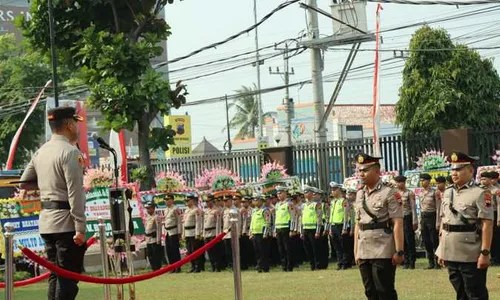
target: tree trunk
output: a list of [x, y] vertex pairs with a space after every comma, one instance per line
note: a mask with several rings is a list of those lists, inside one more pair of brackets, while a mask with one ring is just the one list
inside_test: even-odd
[[150, 134], [149, 121], [146, 114], [138, 121], [138, 139], [139, 159], [140, 165], [147, 168], [149, 174], [148, 179], [141, 183], [140, 187], [141, 191], [148, 190], [152, 189], [153, 179], [153, 175], [148, 142], [149, 134]]

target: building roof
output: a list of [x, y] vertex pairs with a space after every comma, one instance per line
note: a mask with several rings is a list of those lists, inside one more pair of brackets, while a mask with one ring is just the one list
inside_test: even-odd
[[211, 144], [204, 136], [202, 140], [192, 151], [192, 155], [203, 155], [218, 154], [222, 152], [218, 149], [212, 144]]

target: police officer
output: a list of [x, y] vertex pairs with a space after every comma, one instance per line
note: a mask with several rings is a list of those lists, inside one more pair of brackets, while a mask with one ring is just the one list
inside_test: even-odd
[[240, 216], [241, 214], [241, 235], [240, 239], [241, 261], [241, 269], [244, 270], [248, 269], [249, 266], [255, 266], [255, 255], [252, 243], [249, 239], [250, 226], [251, 220], [252, 209], [250, 206], [253, 197], [247, 195], [242, 198], [241, 203]]
[[288, 188], [279, 185], [276, 189], [279, 201], [276, 203], [275, 208], [276, 215], [274, 221], [274, 227], [281, 264], [282, 270], [285, 272], [289, 272], [293, 271], [294, 263], [292, 253], [292, 244], [290, 236], [292, 223], [293, 208], [288, 193]]
[[340, 184], [333, 182], [330, 184], [332, 197], [329, 221], [330, 221], [330, 231], [329, 233], [333, 249], [336, 251], [337, 263], [338, 261], [336, 270], [342, 270], [347, 268], [346, 255], [343, 242], [342, 235], [344, 231], [344, 207], [347, 206], [347, 201], [343, 198]]
[[496, 250], [494, 255], [494, 257], [492, 253], [492, 264], [496, 265], [500, 265], [500, 192], [499, 173], [496, 171], [491, 171], [490, 174], [491, 174], [492, 188], [492, 193], [494, 193], [494, 200], [496, 200], [495, 213], [494, 234], [494, 238]]
[[[201, 247], [202, 233], [202, 221], [203, 217], [202, 212], [197, 206], [198, 202], [198, 196], [190, 193], [186, 197], [187, 207], [183, 215], [183, 230], [182, 237], [186, 244], [187, 254], [190, 255], [191, 254]], [[199, 257], [191, 261], [191, 268], [187, 273], [200, 273], [202, 270], [202, 261]]]
[[497, 187], [493, 185], [493, 179], [497, 178], [496, 172], [491, 172], [487, 171], [480, 174], [480, 178], [481, 186], [482, 187], [491, 191], [492, 195], [492, 203], [494, 214], [493, 229], [493, 233], [491, 251], [491, 265], [495, 265], [499, 262], [498, 251], [498, 243], [500, 242], [497, 238], [497, 226], [496, 228], [497, 220], [497, 214], [498, 194], [497, 196], [498, 191]]
[[421, 215], [420, 230], [426, 251], [427, 257], [429, 263], [427, 269], [439, 268], [434, 253], [438, 246], [438, 235], [440, 220], [440, 216], [436, 215], [441, 202], [437, 195], [435, 190], [430, 186], [431, 176], [426, 173], [420, 173], [420, 184], [423, 189], [420, 198], [420, 209]]
[[405, 254], [403, 266], [404, 269], [415, 269], [416, 255], [415, 232], [418, 228], [418, 217], [416, 208], [415, 195], [411, 190], [407, 189], [406, 184], [407, 177], [401, 175], [394, 178], [398, 191], [402, 198], [403, 211], [404, 217], [403, 222], [404, 232], [404, 236]]
[[[231, 228], [231, 220], [233, 212], [235, 209], [237, 212], [237, 208], [233, 204], [233, 195], [226, 195], [224, 198], [224, 203], [225, 207], [223, 213], [223, 231], [228, 232]], [[223, 239], [225, 258], [227, 263], [229, 267], [232, 267], [233, 260], [232, 255], [231, 234], [226, 234]], [[242, 232], [238, 232], [237, 236], [239, 241], [239, 236]], [[238, 220], [238, 224], [241, 224], [241, 220]], [[238, 213], [237, 217], [240, 218], [240, 216]]]
[[[165, 241], [165, 248], [169, 264], [172, 264], [180, 260], [180, 249], [179, 240], [182, 233], [182, 215], [180, 210], [175, 206], [174, 201], [174, 194], [167, 194], [164, 198], [167, 206], [164, 212]], [[172, 272], [180, 273], [182, 269], [178, 268]]]
[[380, 157], [374, 157], [363, 153], [357, 155], [356, 159], [359, 175], [364, 185], [356, 194], [356, 208], [355, 251], [356, 262], [359, 266], [361, 275], [365, 289], [365, 294], [368, 299], [380, 299], [389, 300], [398, 299], [394, 284], [395, 280], [396, 266], [402, 263], [404, 259], [403, 220], [402, 198], [395, 188], [383, 183], [380, 177]]
[[161, 268], [163, 250], [160, 243], [158, 245], [157, 226], [157, 217], [155, 213], [155, 203], [149, 202], [144, 205], [147, 211], [145, 231], [145, 239], [147, 246], [147, 254], [150, 265], [153, 270], [157, 270]]
[[[208, 243], [216, 237], [220, 233], [221, 229], [221, 215], [220, 211], [216, 208], [214, 203], [215, 199], [212, 194], [208, 194], [205, 199], [206, 207], [203, 220], [204, 224], [203, 229], [203, 237], [205, 242]], [[222, 261], [220, 258], [221, 253], [214, 246], [208, 250], [208, 253], [212, 272], [220, 272], [222, 269]]]
[[442, 206], [441, 242], [436, 252], [440, 265], [448, 267], [449, 279], [457, 294], [457, 299], [488, 299], [488, 291], [486, 286], [487, 270], [490, 263], [490, 253], [493, 225], [493, 218], [492, 195], [490, 190], [477, 186], [473, 181], [474, 170], [473, 163], [478, 159], [460, 152], [453, 152], [449, 157], [451, 164], [452, 176], [454, 184], [445, 191]]
[[304, 188], [305, 200], [302, 211], [301, 226], [302, 224], [302, 232], [301, 236], [304, 242], [304, 246], [310, 263], [310, 269], [313, 271], [320, 267], [320, 253], [321, 241], [320, 241], [322, 229], [322, 210], [321, 203], [316, 202], [313, 198], [316, 189], [308, 186]]
[[[83, 259], [86, 248], [85, 243], [86, 220], [85, 213], [85, 195], [83, 185], [83, 176], [85, 165], [84, 159], [80, 151], [74, 145], [78, 139], [78, 122], [84, 119], [77, 114], [75, 108], [69, 107], [60, 107], [49, 110], [47, 117], [52, 134], [51, 139], [36, 151], [23, 174], [20, 180], [26, 183], [21, 184], [21, 188], [26, 190], [35, 189], [40, 189], [41, 209], [39, 223], [39, 232], [44, 241], [48, 260], [62, 268], [79, 273], [83, 271]], [[63, 278], [51, 273], [49, 280], [48, 299], [75, 299], [78, 292], [77, 281]]]
[[294, 267], [300, 266], [304, 261], [306, 257], [303, 242], [301, 238], [301, 234], [302, 230], [301, 225], [301, 221], [300, 221], [302, 214], [302, 193], [296, 191], [292, 196], [292, 203], [293, 207], [292, 216], [293, 221], [292, 222], [293, 225], [291, 229], [292, 249], [293, 256], [292, 260], [294, 263]]
[[345, 269], [351, 268], [354, 263], [354, 234], [355, 212], [354, 206], [355, 204], [357, 190], [353, 189], [346, 189], [346, 205], [344, 208], [344, 220], [342, 236], [345, 251], [346, 259]]
[[272, 232], [271, 225], [271, 212], [269, 208], [264, 205], [264, 198], [261, 196], [256, 196], [253, 201], [254, 209], [253, 209], [250, 227], [250, 239], [253, 243], [257, 261], [257, 270], [259, 273], [264, 272], [269, 272], [270, 264], [270, 255], [271, 239], [270, 239]]

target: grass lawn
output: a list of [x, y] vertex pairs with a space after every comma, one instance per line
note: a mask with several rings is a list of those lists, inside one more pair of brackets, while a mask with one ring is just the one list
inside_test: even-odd
[[[243, 272], [242, 277], [244, 300], [255, 299], [261, 300], [270, 299], [284, 299], [288, 300], [313, 299], [317, 300], [326, 299], [364, 299], [363, 288], [358, 269], [342, 271], [331, 270], [336, 266], [331, 263], [329, 270], [311, 272], [306, 265], [291, 273], [284, 273], [278, 269], [274, 269], [269, 273], [258, 273], [252, 270]], [[169, 274], [136, 284], [137, 299], [167, 299], [171, 300], [208, 299], [234, 299], [233, 288], [233, 274], [229, 271], [219, 273], [206, 272], [199, 274]], [[447, 270], [423, 270], [426, 263], [423, 259], [417, 262], [417, 270], [409, 270], [397, 269], [396, 286], [400, 299], [431, 300], [455, 299], [454, 292], [448, 280]], [[16, 289], [15, 294], [15, 299], [31, 300], [46, 299], [47, 283], [43, 283]], [[79, 283], [80, 291], [77, 299], [102, 299], [102, 287], [94, 284]], [[488, 286], [490, 294], [490, 299], [500, 299], [500, 279], [495, 277], [500, 271], [499, 267], [489, 268], [488, 277]], [[4, 298], [3, 290], [0, 290], [0, 299]], [[117, 290], [112, 287], [113, 295]]]

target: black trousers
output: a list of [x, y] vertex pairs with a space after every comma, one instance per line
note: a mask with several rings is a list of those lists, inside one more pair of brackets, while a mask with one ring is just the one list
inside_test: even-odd
[[270, 257], [271, 239], [270, 237], [264, 238], [262, 234], [255, 234], [253, 237], [253, 243], [257, 261], [257, 268], [259, 271], [268, 272], [270, 267]]
[[347, 234], [342, 235], [342, 240], [344, 248], [345, 254], [345, 263], [344, 267], [349, 268], [351, 268], [355, 262], [354, 261], [354, 236], [350, 236], [350, 229], [348, 229]]
[[447, 266], [449, 275], [449, 279], [457, 294], [456, 300], [488, 300], [489, 298], [488, 291], [486, 285], [487, 273], [487, 269], [477, 269], [477, 263], [468, 263], [452, 262], [448, 261]]
[[320, 268], [320, 262], [319, 257], [322, 245], [321, 238], [315, 238], [316, 229], [304, 229], [304, 246], [310, 265], [311, 270], [315, 270]]
[[363, 283], [365, 290], [365, 294], [368, 300], [397, 300], [398, 298], [395, 288], [395, 277], [396, 267], [392, 265], [392, 259], [371, 259], [367, 260], [361, 259], [359, 265], [359, 267]]
[[320, 247], [318, 249], [318, 258], [319, 264], [318, 269], [326, 269], [328, 268], [329, 260], [329, 247], [330, 249], [329, 243], [328, 234], [325, 235], [323, 231], [319, 239], [320, 243]]
[[165, 244], [166, 252], [169, 264], [173, 264], [181, 259], [180, 252], [179, 239], [179, 235], [167, 235], [166, 237]]
[[429, 263], [430, 266], [435, 266], [436, 263], [435, 258], [435, 252], [438, 246], [439, 240], [438, 233], [436, 229], [436, 212], [432, 213], [422, 213], [422, 221], [421, 219], [422, 224], [421, 229], [422, 227], [422, 232], [421, 232]]
[[[207, 251], [208, 253], [209, 258], [212, 270], [213, 271], [221, 271], [223, 268], [223, 261], [222, 256], [223, 252], [221, 250], [220, 252], [220, 247], [221, 243], [219, 241], [219, 243], [212, 247]], [[209, 237], [211, 238], [205, 238], [205, 243], [208, 243], [214, 239], [214, 237]]]
[[[201, 241], [197, 239], [194, 237], [185, 237], [187, 253], [189, 255], [191, 254], [201, 247]], [[203, 269], [202, 266], [202, 260], [200, 255], [199, 257], [191, 261], [191, 271], [200, 271]]]
[[344, 240], [342, 236], [343, 224], [332, 224], [331, 227], [331, 236], [330, 238], [336, 253], [338, 267], [342, 267], [347, 266], [346, 253], [345, 249]]
[[494, 213], [493, 236], [491, 250], [491, 260], [492, 264], [496, 265], [500, 265], [500, 229], [498, 226], [497, 228], [498, 216], [496, 210]]
[[243, 270], [247, 270], [249, 266], [255, 266], [255, 254], [253, 250], [253, 246], [250, 240], [248, 235], [242, 235], [239, 240], [240, 246], [240, 259], [241, 269]]
[[151, 267], [153, 271], [160, 269], [162, 264], [163, 248], [160, 244], [154, 243], [150, 243], [152, 244], [147, 244], [147, 246], [146, 250], [148, 259]]
[[233, 264], [232, 251], [231, 239], [223, 239], [224, 251], [225, 260], [227, 264], [228, 267], [232, 268]]
[[[80, 273], [83, 271], [83, 260], [86, 249], [86, 245], [78, 246], [74, 243], [73, 238], [76, 232], [66, 232], [68, 233], [40, 234], [45, 243], [45, 248], [47, 255], [48, 261], [62, 268], [73, 272]], [[51, 273], [48, 282], [49, 282], [48, 297], [49, 300], [71, 300], [76, 298], [79, 290], [77, 285], [79, 281], [76, 281], [57, 276], [55, 273]]]
[[278, 247], [278, 243], [277, 238], [273, 237], [269, 237], [271, 245], [271, 264], [272, 266], [276, 266], [280, 264], [280, 256]]
[[294, 264], [296, 267], [300, 265], [305, 261], [306, 261], [306, 255], [304, 247], [303, 240], [301, 239], [299, 234], [298, 233], [292, 236], [291, 238], [292, 242], [292, 260]]
[[414, 265], [416, 260], [416, 252], [415, 237], [415, 233], [413, 229], [413, 215], [405, 215], [403, 220], [404, 238], [404, 248], [405, 250], [404, 265], [409, 266], [412, 264]]
[[282, 228], [277, 230], [277, 236], [278, 248], [280, 256], [281, 266], [283, 271], [293, 271], [294, 264], [293, 260], [292, 249], [292, 241], [290, 237], [290, 232], [289, 228]]

